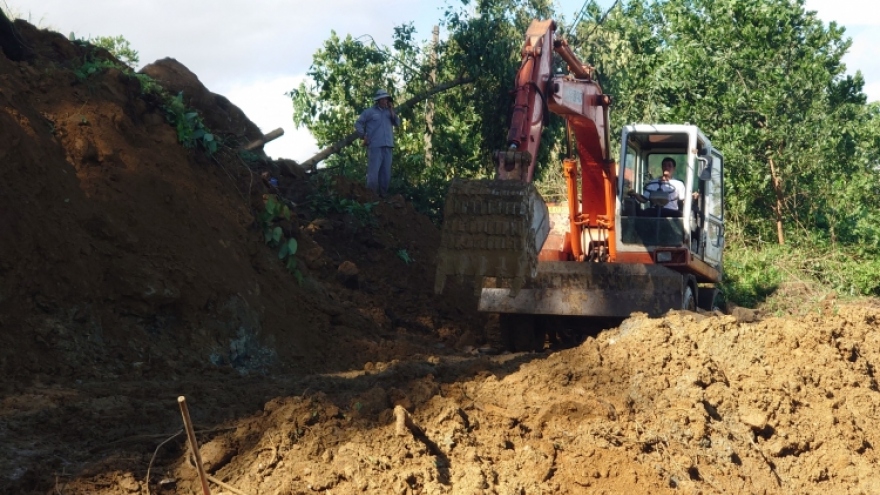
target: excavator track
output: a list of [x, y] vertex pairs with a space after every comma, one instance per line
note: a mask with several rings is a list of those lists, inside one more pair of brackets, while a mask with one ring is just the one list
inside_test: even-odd
[[444, 208], [444, 223], [442, 229], [435, 282], [435, 293], [441, 293], [445, 285], [446, 277], [452, 275], [461, 280], [468, 278], [475, 280], [475, 291], [481, 291], [484, 277], [493, 277], [503, 280], [509, 280], [513, 296], [530, 279], [534, 278], [537, 273], [537, 257], [550, 230], [548, 209], [543, 199], [532, 184], [511, 180], [470, 180], [454, 179], [450, 187]]

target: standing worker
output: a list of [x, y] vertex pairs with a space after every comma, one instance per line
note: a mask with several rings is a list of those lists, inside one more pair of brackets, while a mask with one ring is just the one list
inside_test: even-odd
[[367, 187], [383, 197], [387, 194], [391, 176], [391, 170], [393, 142], [393, 127], [400, 126], [400, 120], [394, 110], [391, 97], [384, 89], [379, 89], [373, 98], [375, 105], [367, 109], [360, 115], [355, 124], [355, 130], [362, 137], [364, 145], [368, 150]]

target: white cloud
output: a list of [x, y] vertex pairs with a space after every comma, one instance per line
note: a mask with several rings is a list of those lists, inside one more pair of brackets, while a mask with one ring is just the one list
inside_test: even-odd
[[807, 0], [805, 3], [806, 10], [816, 11], [818, 15], [823, 21], [828, 22], [834, 21], [841, 25], [849, 27], [864, 26], [880, 26], [880, 11], [876, 7], [876, 0]]

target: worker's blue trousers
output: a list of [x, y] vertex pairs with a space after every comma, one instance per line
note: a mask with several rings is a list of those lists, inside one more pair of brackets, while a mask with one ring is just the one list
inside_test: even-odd
[[391, 177], [392, 147], [370, 147], [368, 151], [367, 187], [384, 197], [387, 193]]

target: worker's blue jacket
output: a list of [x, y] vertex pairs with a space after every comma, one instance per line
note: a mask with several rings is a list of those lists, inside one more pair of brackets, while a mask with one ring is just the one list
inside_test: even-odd
[[392, 118], [390, 109], [382, 109], [377, 104], [365, 110], [360, 116], [355, 123], [355, 129], [361, 137], [366, 137], [369, 143], [369, 148], [384, 147], [393, 147], [393, 127], [400, 126], [400, 118], [396, 115]]

